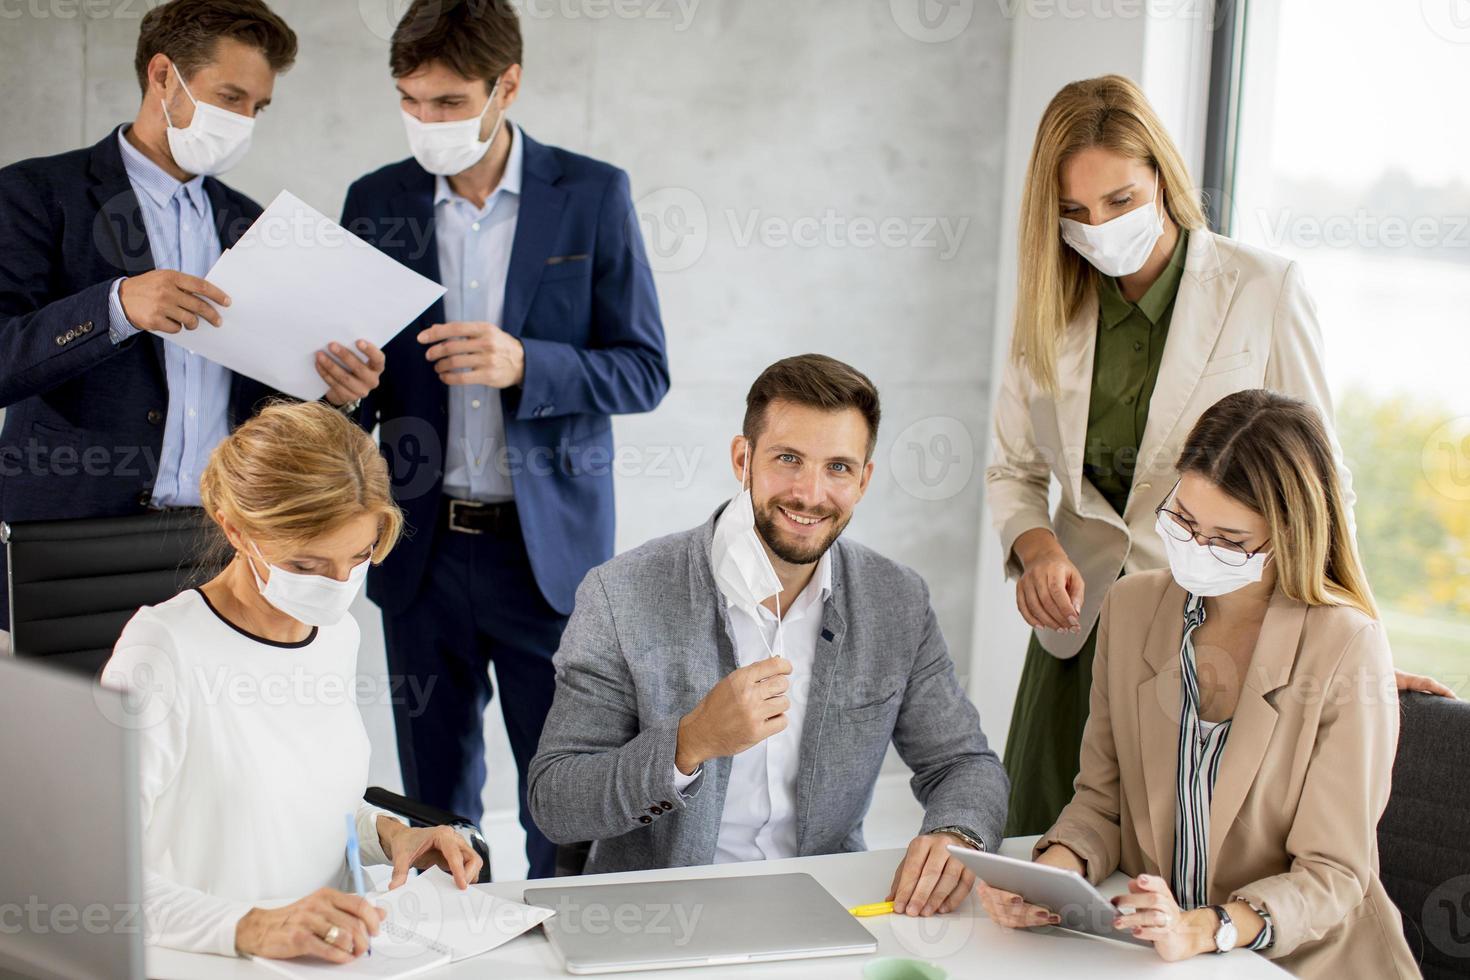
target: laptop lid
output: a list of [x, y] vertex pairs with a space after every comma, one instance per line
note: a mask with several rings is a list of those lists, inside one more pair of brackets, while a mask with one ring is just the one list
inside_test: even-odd
[[791, 874], [720, 877], [594, 885], [527, 888], [523, 901], [557, 912], [543, 926], [570, 974], [593, 974], [873, 953], [878, 946], [872, 934], [808, 874]]

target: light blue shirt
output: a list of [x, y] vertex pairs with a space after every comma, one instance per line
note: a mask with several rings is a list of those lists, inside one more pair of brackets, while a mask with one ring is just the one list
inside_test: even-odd
[[[519, 213], [523, 159], [523, 137], [513, 125], [508, 124], [512, 142], [502, 180], [480, 208], [453, 191], [446, 176], [437, 176], [434, 206], [437, 249], [447, 321], [486, 322], [501, 326], [508, 270]], [[491, 502], [513, 500], [513, 489], [505, 452], [504, 422], [500, 390], [483, 385], [448, 385], [448, 433], [444, 487], [448, 496]]]
[[[157, 480], [152, 492], [152, 506], [200, 506], [199, 478], [212, 451], [227, 435], [231, 371], [166, 339], [164, 345], [168, 398]], [[124, 166], [140, 206], [155, 268], [204, 277], [222, 253], [210, 201], [202, 186], [202, 175], [182, 184], [134, 147], [119, 130], [118, 135]], [[120, 279], [113, 283], [110, 301], [110, 337], [117, 344], [139, 331], [125, 317], [119, 295]], [[199, 329], [215, 329], [202, 320]]]

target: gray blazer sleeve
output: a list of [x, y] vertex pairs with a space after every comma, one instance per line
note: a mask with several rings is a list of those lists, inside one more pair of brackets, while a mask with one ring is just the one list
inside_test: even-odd
[[960, 686], [925, 586], [922, 605], [926, 609], [919, 648], [907, 684], [893, 734], [893, 742], [904, 762], [912, 769], [911, 789], [925, 810], [922, 832], [946, 826], [958, 826], [972, 831], [991, 853], [999, 850], [1008, 806], [1009, 782], [1001, 762], [982, 732], [979, 713]]
[[621, 835], [645, 825], [648, 808], [683, 809], [685, 800], [694, 796], [703, 782], [702, 774], [681, 793], [673, 785], [679, 716], [645, 725], [640, 719], [634, 679], [623, 654], [612, 610], [598, 569], [591, 570], [577, 590], [575, 606], [554, 659], [557, 690], [528, 774], [528, 802], [534, 821], [548, 839], [558, 843], [599, 840]]

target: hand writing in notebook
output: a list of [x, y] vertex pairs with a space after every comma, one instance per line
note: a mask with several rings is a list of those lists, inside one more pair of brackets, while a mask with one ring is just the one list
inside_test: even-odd
[[334, 963], [349, 963], [367, 950], [370, 936], [376, 936], [387, 913], [372, 904], [368, 899], [329, 888], [322, 888], [295, 903], [272, 909], [254, 908], [239, 920], [236, 929], [236, 948], [241, 954], [276, 959], [312, 956]]
[[407, 882], [410, 868], [424, 869], [438, 867], [451, 875], [457, 888], [464, 889], [478, 879], [483, 862], [466, 840], [450, 827], [412, 828], [390, 818], [378, 817], [378, 830], [383, 849], [393, 862], [393, 873], [389, 886], [390, 892]]

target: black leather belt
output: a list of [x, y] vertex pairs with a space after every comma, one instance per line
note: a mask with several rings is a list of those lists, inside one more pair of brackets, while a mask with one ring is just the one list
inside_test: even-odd
[[442, 512], [446, 526], [452, 531], [469, 534], [485, 534], [506, 535], [519, 532], [517, 512], [513, 501], [490, 503], [445, 497]]

